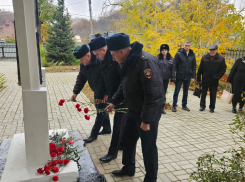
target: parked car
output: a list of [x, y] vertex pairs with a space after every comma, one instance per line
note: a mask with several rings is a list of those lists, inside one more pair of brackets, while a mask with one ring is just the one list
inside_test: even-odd
[[6, 40], [4, 39], [0, 39], [0, 43], [6, 43]]

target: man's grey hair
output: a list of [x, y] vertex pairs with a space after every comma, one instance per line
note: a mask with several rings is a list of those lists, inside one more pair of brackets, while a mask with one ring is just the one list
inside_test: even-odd
[[186, 44], [191, 44], [191, 41], [188, 40], [184, 42], [184, 46]]

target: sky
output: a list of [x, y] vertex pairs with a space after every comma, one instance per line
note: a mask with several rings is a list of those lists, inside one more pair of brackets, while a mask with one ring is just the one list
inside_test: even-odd
[[[72, 17], [73, 18], [77, 17], [90, 19], [89, 18], [89, 9], [88, 0], [65, 0], [65, 5], [68, 9], [69, 12]], [[98, 19], [99, 16], [101, 15], [102, 7], [104, 0], [91, 0], [93, 18]], [[2, 9], [13, 12], [12, 0], [0, 0], [0, 9]], [[57, 0], [53, 0], [55, 4], [56, 2], [57, 4]]]
[[[65, 0], [65, 4], [68, 9], [69, 12], [72, 17], [72, 18], [79, 17], [89, 19], [89, 9], [88, 0]], [[101, 15], [103, 2], [106, 0], [91, 0], [92, 7], [92, 11], [93, 19], [99, 19], [97, 18]], [[0, 0], [0, 9], [8, 10], [9, 11], [13, 11], [12, 2], [12, 0]], [[242, 1], [245, 7], [245, 3], [244, 0], [232, 0], [230, 0], [234, 2], [235, 1], [236, 7], [236, 8], [240, 8], [240, 3], [241, 5]], [[57, 0], [54, 0], [54, 2], [57, 2]], [[113, 3], [113, 0], [112, 1]]]

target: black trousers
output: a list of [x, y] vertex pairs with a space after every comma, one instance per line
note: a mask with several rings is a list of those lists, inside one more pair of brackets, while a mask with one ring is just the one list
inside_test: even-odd
[[[242, 100], [242, 96], [240, 101], [238, 100], [233, 97], [233, 99], [232, 99], [232, 105], [233, 107], [236, 107], [237, 103], [239, 102], [239, 109], [242, 109], [244, 105], [244, 100]], [[241, 94], [244, 92], [245, 92], [245, 85], [243, 89]], [[243, 94], [244, 95], [244, 94]], [[243, 96], [244, 97], [244, 96]]]
[[[96, 119], [91, 132], [91, 136], [98, 138], [97, 137], [99, 132], [102, 126], [103, 126], [103, 131], [108, 132], [106, 133], [111, 133], [111, 129], [110, 122], [109, 114], [107, 113], [97, 113]], [[100, 104], [96, 104], [96, 109], [103, 109], [108, 105], [106, 104], [102, 103]]]
[[[169, 80], [163, 80], [163, 84], [164, 88], [165, 96], [166, 97], [167, 90], [168, 86]], [[164, 103], [162, 108], [164, 109], [165, 103]]]
[[148, 131], [144, 131], [140, 128], [141, 122], [142, 124], [141, 112], [137, 112], [132, 110], [129, 110], [124, 133], [124, 145], [122, 162], [124, 166], [123, 165], [123, 170], [128, 172], [132, 174], [133, 173], [135, 173], [135, 165], [136, 145], [139, 138], [140, 136], [141, 140], [142, 152], [143, 154], [144, 162], [146, 173], [145, 177], [144, 182], [156, 182], [157, 177], [158, 165], [158, 154], [156, 142], [157, 138], [158, 126], [161, 115], [161, 107], [159, 107], [158, 110], [157, 114], [155, 117], [154, 121], [151, 121], [150, 126], [150, 130]]
[[209, 89], [210, 95], [210, 103], [209, 108], [211, 109], [215, 109], [216, 98], [217, 90], [217, 85], [211, 85], [207, 86], [202, 86], [202, 91], [200, 103], [200, 107], [205, 108], [206, 106], [206, 97], [208, 89]]
[[[128, 112], [124, 113], [120, 112], [115, 112], [114, 117], [113, 132], [111, 140], [111, 143], [109, 149], [108, 154], [112, 155], [116, 155], [118, 154], [119, 146], [122, 145], [123, 145], [123, 135], [126, 122]], [[123, 104], [116, 107], [114, 108], [117, 109], [122, 108], [126, 108], [126, 106], [127, 105]]]

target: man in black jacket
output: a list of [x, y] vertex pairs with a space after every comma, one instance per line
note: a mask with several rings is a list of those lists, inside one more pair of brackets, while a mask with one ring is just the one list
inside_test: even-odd
[[[225, 74], [227, 66], [226, 65], [224, 57], [220, 55], [217, 53], [218, 47], [217, 45], [211, 45], [209, 49], [210, 49], [210, 53], [207, 54], [202, 57], [200, 65], [198, 69], [197, 76], [197, 82], [201, 82], [202, 79], [202, 93], [200, 103], [200, 111], [204, 111], [206, 106], [206, 97], [208, 89], [209, 89], [210, 95], [210, 103], [209, 108], [211, 113], [213, 113], [215, 108], [216, 97], [219, 80]], [[201, 76], [202, 74], [202, 78], [201, 80]]]
[[[80, 69], [79, 74], [78, 74], [76, 83], [73, 90], [73, 94], [71, 98], [74, 102], [75, 101], [78, 94], [80, 93], [84, 86], [87, 81], [88, 81], [90, 87], [94, 93], [95, 96], [98, 91], [98, 86], [99, 80], [101, 76], [100, 62], [92, 52], [90, 52], [88, 46], [85, 44], [81, 46], [77, 46], [74, 51], [73, 54], [76, 58], [80, 60], [81, 64], [80, 65]], [[95, 120], [95, 123], [92, 130], [90, 136], [87, 138], [83, 140], [88, 143], [89, 143], [96, 139], [97, 139], [98, 134], [101, 127], [102, 126], [103, 126], [103, 130], [107, 132], [107, 133], [111, 133], [111, 129], [109, 115], [104, 113], [97, 113], [97, 116]], [[106, 105], [101, 103], [102, 104], [96, 104], [96, 108], [101, 109], [105, 108]], [[102, 94], [105, 94], [105, 90], [104, 90]]]
[[[101, 37], [97, 37], [93, 39], [92, 39], [90, 43], [89, 42], [90, 50], [95, 54], [97, 58], [101, 60], [101, 74], [102, 76], [98, 87], [98, 91], [96, 95], [96, 99], [97, 103], [101, 102], [103, 100], [108, 100], [108, 102], [111, 102], [112, 97], [116, 91], [117, 91], [121, 81], [121, 72], [120, 65], [115, 61], [113, 61], [112, 57], [109, 50], [107, 50], [107, 48], [105, 38]], [[123, 135], [124, 128], [126, 121], [127, 113], [120, 112], [116, 112], [114, 115], [113, 132], [111, 140], [111, 142], [108, 153], [104, 156], [100, 158], [100, 161], [107, 162], [109, 162], [114, 159], [117, 158], [118, 150], [123, 147], [123, 144], [121, 143], [121, 139]], [[126, 108], [126, 104], [122, 104], [117, 107], [117, 109], [122, 108]], [[104, 98], [104, 89], [108, 89], [107, 90], [108, 97]], [[108, 134], [102, 130], [103, 131], [99, 134]]]
[[106, 39], [108, 48], [111, 52], [114, 59], [122, 65], [122, 82], [118, 90], [112, 98], [112, 103], [106, 108], [109, 113], [111, 111], [124, 100], [128, 107], [129, 111], [124, 133], [124, 140], [123, 157], [122, 162], [124, 166], [121, 170], [112, 171], [112, 174], [119, 176], [127, 175], [132, 176], [135, 174], [135, 164], [136, 146], [139, 136], [141, 139], [142, 149], [146, 173], [144, 182], [156, 182], [158, 167], [158, 157], [156, 141], [157, 139], [158, 124], [160, 119], [162, 106], [165, 100], [164, 88], [163, 86], [162, 75], [158, 61], [154, 56], [144, 51], [142, 51], [143, 45], [137, 42], [135, 42], [130, 46], [129, 36], [122, 33], [116, 34]]
[[173, 97], [173, 107], [171, 111], [176, 112], [177, 103], [178, 99], [178, 95], [181, 88], [182, 82], [183, 84], [183, 90], [182, 105], [182, 109], [186, 111], [190, 111], [190, 110], [187, 106], [187, 101], [188, 93], [190, 82], [194, 81], [196, 77], [196, 60], [194, 52], [190, 49], [191, 45], [191, 42], [187, 41], [184, 44], [184, 48], [180, 49], [179, 49], [174, 58], [174, 62], [176, 70], [176, 78], [175, 89]]

